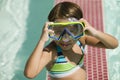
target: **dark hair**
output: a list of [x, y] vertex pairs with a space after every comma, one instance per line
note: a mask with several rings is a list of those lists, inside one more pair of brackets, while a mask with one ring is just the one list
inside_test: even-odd
[[83, 14], [81, 9], [77, 4], [70, 2], [60, 2], [62, 3], [58, 3], [50, 12], [48, 16], [48, 20], [51, 21], [55, 21], [55, 19], [64, 19], [68, 18], [73, 17], [79, 20], [81, 18], [83, 18]]

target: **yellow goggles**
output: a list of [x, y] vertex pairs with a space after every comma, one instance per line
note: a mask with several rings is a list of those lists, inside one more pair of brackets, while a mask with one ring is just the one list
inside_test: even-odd
[[49, 25], [48, 29], [49, 29], [54, 31], [54, 33], [49, 33], [49, 37], [55, 40], [60, 40], [63, 35], [66, 34], [70, 35], [73, 39], [77, 39], [84, 35], [85, 34], [83, 30], [84, 28], [84, 24], [80, 22], [68, 22], [64, 23], [54, 23]]

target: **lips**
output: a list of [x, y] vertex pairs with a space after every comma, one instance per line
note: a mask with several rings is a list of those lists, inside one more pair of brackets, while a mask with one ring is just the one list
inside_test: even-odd
[[63, 45], [61, 46], [66, 47], [70, 45], [70, 44], [59, 43], [61, 44], [59, 45]]

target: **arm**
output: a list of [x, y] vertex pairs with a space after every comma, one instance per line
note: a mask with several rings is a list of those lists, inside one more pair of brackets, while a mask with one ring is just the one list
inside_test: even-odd
[[[100, 48], [108, 48], [108, 49], [113, 49], [116, 48], [118, 46], [118, 43], [116, 39], [115, 40], [109, 40], [105, 38], [103, 40], [102, 38], [98, 39], [99, 38], [93, 37], [93, 36], [85, 36], [85, 42], [87, 45], [94, 46], [94, 47], [100, 47]], [[101, 41], [100, 39], [102, 39]], [[104, 40], [104, 41], [103, 41]]]
[[51, 55], [52, 52], [43, 51], [43, 49], [45, 42], [41, 41], [39, 41], [38, 45], [36, 47], [29, 58], [26, 64], [26, 66], [24, 72], [25, 76], [29, 78], [33, 78], [39, 74], [39, 73], [46, 65], [51, 59], [50, 55]]
[[86, 33], [85, 41], [87, 45], [89, 45], [99, 47], [105, 48], [112, 49], [116, 48], [118, 45], [118, 40], [114, 37], [110, 35], [99, 31], [93, 28], [86, 20], [82, 19], [81, 21], [85, 23], [86, 26], [85, 26], [84, 30]]
[[46, 42], [48, 39], [48, 33], [50, 32], [47, 27], [48, 25], [48, 24], [47, 22], [44, 28], [43, 33], [37, 45], [29, 58], [26, 64], [26, 66], [24, 72], [25, 76], [29, 78], [34, 78], [46, 65], [51, 59], [50, 54], [51, 56], [52, 51], [47, 52], [49, 51], [44, 51], [44, 46]]

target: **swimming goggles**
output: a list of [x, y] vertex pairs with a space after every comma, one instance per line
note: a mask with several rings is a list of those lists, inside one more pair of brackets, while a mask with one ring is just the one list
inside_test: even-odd
[[60, 23], [62, 22], [58, 23], [56, 22], [54, 23], [49, 25], [48, 29], [52, 30], [55, 32], [53, 33], [49, 33], [49, 37], [53, 39], [54, 40], [60, 40], [63, 36], [67, 34], [68, 35], [73, 39], [76, 40], [78, 39], [85, 34], [83, 30], [84, 28], [84, 24], [80, 22], [65, 22], [67, 23], [64, 22]]

